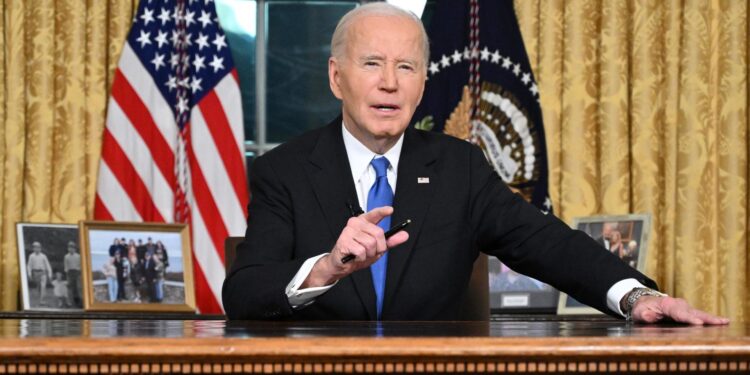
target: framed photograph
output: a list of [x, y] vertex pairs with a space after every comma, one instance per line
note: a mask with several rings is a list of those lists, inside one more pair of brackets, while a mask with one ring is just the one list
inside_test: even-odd
[[16, 223], [22, 297], [22, 308], [26, 310], [59, 311], [81, 310], [83, 306], [81, 279], [82, 264], [79, 249], [79, 239], [78, 226], [69, 224], [54, 224]]
[[[624, 262], [640, 271], [645, 272], [648, 237], [650, 226], [650, 214], [632, 214], [630, 215], [608, 216], [598, 216], [574, 218], [573, 227], [586, 233], [606, 249], [616, 255]], [[557, 310], [558, 314], [602, 314], [599, 311], [581, 303], [563, 293], [560, 293]]]
[[490, 308], [492, 313], [526, 313], [530, 312], [547, 313], [554, 313], [558, 300], [558, 291], [547, 284], [514, 271], [494, 257], [489, 257], [488, 262], [489, 276]]
[[80, 233], [82, 253], [84, 297], [84, 306], [86, 310], [106, 311], [160, 311], [191, 312], [195, 311], [195, 299], [193, 283], [189, 230], [187, 225], [181, 224], [103, 222], [99, 221], [85, 221], [80, 223]]

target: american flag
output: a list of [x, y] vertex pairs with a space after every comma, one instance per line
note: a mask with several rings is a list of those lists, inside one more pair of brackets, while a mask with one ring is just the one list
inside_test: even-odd
[[157, 222], [185, 222], [190, 224], [197, 308], [202, 313], [221, 313], [221, 286], [225, 276], [223, 243], [226, 236], [239, 236], [244, 233], [248, 194], [243, 153], [244, 132], [238, 76], [212, 0], [141, 0], [115, 74], [106, 122], [95, 205], [94, 218], [101, 220]]

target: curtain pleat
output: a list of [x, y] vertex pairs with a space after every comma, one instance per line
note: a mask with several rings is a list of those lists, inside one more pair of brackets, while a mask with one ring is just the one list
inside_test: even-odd
[[[664, 89], [665, 72], [663, 60], [664, 52], [664, 7], [658, 5], [658, 1], [649, 0], [633, 2], [631, 21], [631, 50], [627, 52], [631, 62], [630, 75], [630, 119], [629, 124], [631, 140], [630, 154], [631, 188], [631, 199], [634, 212], [652, 212], [652, 227], [650, 242], [653, 248], [661, 248], [664, 237], [659, 229], [665, 224], [660, 209], [663, 205], [664, 192], [661, 188], [664, 184], [664, 139], [665, 135], [664, 112]], [[647, 272], [651, 275], [659, 275], [660, 260], [657, 251], [648, 252]], [[662, 286], [664, 281], [657, 277], [657, 282]]]
[[110, 55], [109, 46], [118, 43], [115, 41], [126, 39], [124, 34], [111, 35], [108, 25], [110, 18], [120, 19], [116, 17], [109, 17], [108, 4], [100, 0], [86, 0], [85, 43], [86, 47], [84, 57], [84, 94], [83, 98], [85, 111], [83, 120], [85, 133], [82, 137], [84, 153], [85, 185], [80, 183], [79, 187], [84, 187], [86, 213], [93, 213], [93, 205], [96, 188], [96, 179], [101, 151], [101, 143], [108, 96], [101, 93], [109, 93], [109, 87], [111, 74], [108, 61], [116, 59]]
[[[647, 251], [647, 272], [670, 294], [686, 298], [698, 307], [745, 321], [750, 307], [748, 243], [749, 216], [748, 187], [748, 132], [750, 99], [748, 77], [748, 1], [729, 0], [536, 0], [513, 0], [524, 41], [539, 86], [548, 146], [550, 192], [556, 214], [569, 223], [574, 217], [598, 214], [651, 213], [652, 225]], [[99, 0], [6, 0], [0, 12], [0, 78], [0, 182], [0, 309], [11, 310], [17, 308], [19, 266], [14, 223], [21, 221], [74, 223], [91, 215], [109, 87], [138, 1]]]
[[137, 5], [135, 1], [61, 0], [7, 0], [2, 9], [0, 71], [3, 83], [0, 93], [0, 182], [0, 215], [0, 310], [13, 310], [17, 309], [19, 290], [19, 265], [15, 226], [17, 222], [72, 223], [91, 217], [108, 95], [114, 70]]
[[651, 213], [652, 225], [647, 251], [647, 272], [657, 280], [662, 289], [675, 296], [684, 297], [698, 307], [744, 321], [748, 313], [748, 193], [748, 42], [747, 1], [720, 0], [552, 1], [514, 1], [526, 48], [532, 48], [532, 64], [539, 82], [550, 168], [550, 187], [556, 214], [569, 223], [575, 217], [602, 214]]
[[26, 14], [27, 1], [19, 0], [5, 1], [3, 22], [4, 46], [3, 64], [4, 68], [3, 82], [5, 95], [3, 104], [4, 110], [2, 129], [3, 134], [2, 171], [0, 190], [2, 228], [0, 232], [0, 279], [2, 283], [0, 290], [0, 307], [5, 310], [15, 309], [17, 303], [19, 290], [18, 265], [18, 251], [16, 246], [15, 223], [22, 219], [25, 145], [25, 131], [27, 99], [25, 93], [27, 66], [24, 40], [27, 26], [24, 21]]
[[[545, 95], [540, 95], [548, 154], [550, 193], [554, 212], [560, 215], [562, 211], [560, 189], [562, 178], [562, 151], [563, 77], [563, 54], [565, 45], [563, 16], [564, 12], [564, 0], [542, 0], [544, 5], [539, 7], [539, 42], [538, 61], [537, 65], [533, 65], [540, 90]], [[527, 34], [523, 34], [524, 40], [528, 39]]]

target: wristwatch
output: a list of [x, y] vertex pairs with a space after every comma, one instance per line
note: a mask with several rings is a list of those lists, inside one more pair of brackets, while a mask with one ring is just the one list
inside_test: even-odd
[[635, 304], [638, 299], [644, 296], [654, 296], [663, 297], [667, 296], [667, 295], [656, 290], [648, 288], [642, 287], [635, 287], [623, 297], [620, 303], [621, 310], [625, 313], [627, 321], [632, 321], [632, 311]]

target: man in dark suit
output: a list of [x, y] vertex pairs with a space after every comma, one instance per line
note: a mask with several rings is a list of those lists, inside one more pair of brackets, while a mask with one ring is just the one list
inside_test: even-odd
[[[691, 309], [685, 301], [660, 295], [653, 281], [620, 261], [582, 232], [573, 231], [553, 216], [545, 216], [507, 188], [476, 146], [448, 136], [411, 129], [408, 125], [424, 89], [428, 48], [426, 33], [417, 17], [385, 3], [370, 3], [345, 14], [333, 35], [328, 79], [334, 95], [342, 101], [342, 116], [328, 125], [297, 138], [254, 160], [250, 178], [252, 198], [249, 208], [248, 229], [223, 287], [223, 304], [230, 319], [268, 319], [451, 320], [459, 317], [461, 297], [466, 291], [473, 263], [480, 251], [496, 256], [515, 270], [551, 284], [583, 302], [611, 314], [628, 315], [639, 321], [657, 321], [665, 316], [692, 323], [727, 323], [722, 319]], [[387, 239], [378, 223], [389, 220], [393, 225], [409, 218], [412, 225]], [[357, 215], [358, 207], [366, 208], [366, 213]], [[392, 203], [372, 206], [373, 201]]]

